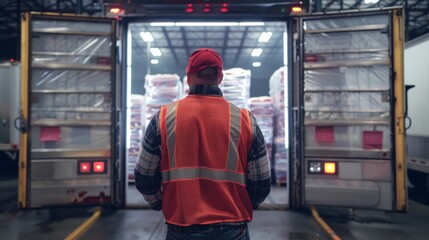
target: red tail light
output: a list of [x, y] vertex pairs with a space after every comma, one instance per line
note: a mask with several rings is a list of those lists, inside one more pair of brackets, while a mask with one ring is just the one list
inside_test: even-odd
[[187, 4], [186, 11], [188, 13], [193, 13], [195, 10], [193, 4]]
[[96, 173], [105, 173], [106, 171], [105, 162], [103, 161], [97, 161], [93, 162], [93, 172]]
[[94, 161], [82, 160], [84, 161], [78, 161], [78, 174], [92, 174], [107, 173], [107, 162], [102, 160]]
[[204, 4], [203, 12], [206, 13], [210, 13], [212, 10], [210, 4], [206, 3], [207, 4]]
[[80, 162], [78, 163], [79, 167], [79, 171], [78, 169], [79, 174], [86, 174], [91, 172], [91, 163], [89, 162]]
[[221, 13], [225, 13], [228, 12], [228, 4], [227, 3], [223, 3], [221, 6], [220, 11]]

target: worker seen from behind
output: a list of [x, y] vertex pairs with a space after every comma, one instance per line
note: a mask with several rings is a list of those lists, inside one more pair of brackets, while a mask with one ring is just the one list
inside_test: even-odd
[[235, 240], [250, 239], [247, 225], [252, 219], [253, 212], [264, 200], [270, 192], [270, 164], [267, 155], [263, 136], [254, 116], [245, 109], [241, 109], [227, 101], [223, 96], [219, 86], [223, 78], [223, 64], [220, 55], [211, 49], [203, 48], [191, 53], [186, 71], [189, 87], [189, 95], [179, 101], [163, 106], [157, 114], [153, 116], [146, 129], [135, 172], [136, 187], [153, 210], [162, 210], [167, 226], [167, 240], [222, 239]]

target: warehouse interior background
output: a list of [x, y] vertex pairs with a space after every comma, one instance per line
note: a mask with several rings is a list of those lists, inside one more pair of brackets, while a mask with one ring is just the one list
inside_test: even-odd
[[[130, 29], [132, 44], [131, 56], [133, 68], [132, 79], [132, 93], [139, 94], [144, 94], [144, 75], [149, 74], [177, 74], [183, 80], [188, 57], [196, 49], [202, 47], [212, 48], [222, 56], [225, 70], [235, 68], [251, 69], [251, 75], [250, 96], [269, 96], [269, 78], [278, 69], [284, 66], [284, 40], [283, 36], [286, 30], [285, 22], [267, 22], [243, 23], [247, 26], [230, 26], [236, 22], [216, 23], [221, 26], [192, 26], [196, 23], [181, 22], [178, 24], [186, 26], [164, 26], [171, 23], [153, 22], [151, 23], [130, 23]], [[253, 48], [263, 50], [258, 57], [252, 57]], [[140, 33], [145, 33], [149, 35], [151, 42], [145, 42], [142, 38]], [[149, 49], [160, 49], [159, 56], [153, 56]], [[266, 33], [270, 36], [264, 36], [260, 39], [261, 33]]]

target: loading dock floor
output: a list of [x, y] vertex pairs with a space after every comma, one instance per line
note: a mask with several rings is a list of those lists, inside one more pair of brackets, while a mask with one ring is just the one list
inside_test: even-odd
[[[429, 201], [423, 204], [409, 200], [409, 214], [398, 213], [386, 214], [382, 212], [358, 210], [351, 212], [347, 209], [328, 207], [318, 207], [319, 214], [343, 240], [389, 240], [393, 239], [404, 240], [426, 240], [429, 235], [428, 221], [429, 217]], [[11, 198], [16, 198], [16, 180], [10, 181], [1, 181], [0, 188], [0, 239], [16, 240], [52, 240], [63, 239], [72, 232], [91, 215], [95, 208], [78, 209], [42, 210], [25, 210], [17, 211], [9, 200]], [[98, 221], [80, 239], [154, 240], [165, 239], [166, 227], [161, 212], [139, 209], [121, 209], [123, 210], [111, 211], [103, 210], [102, 214]], [[306, 210], [297, 211], [293, 210], [285, 210], [282, 206], [279, 210], [257, 210], [254, 214], [254, 221], [249, 224], [251, 240], [281, 240], [285, 239], [298, 240], [324, 240], [329, 238], [312, 217], [310, 211]], [[267, 199], [267, 203], [279, 203], [279, 198], [274, 194], [271, 199]], [[422, 195], [427, 199], [429, 195]]]

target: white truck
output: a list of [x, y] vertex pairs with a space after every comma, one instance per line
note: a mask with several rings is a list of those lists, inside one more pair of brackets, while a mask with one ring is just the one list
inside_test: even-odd
[[428, 92], [429, 88], [429, 70], [427, 62], [429, 51], [429, 34], [426, 34], [405, 44], [404, 64], [405, 74], [405, 84], [416, 86], [408, 94], [408, 118], [405, 124], [409, 127], [407, 131], [407, 155], [408, 177], [413, 186], [419, 190], [429, 191], [429, 112], [428, 108], [429, 98]]
[[0, 64], [0, 160], [8, 157], [15, 161], [19, 146], [19, 132], [14, 126], [15, 120], [19, 115], [20, 78], [20, 64], [13, 62], [4, 62]]

